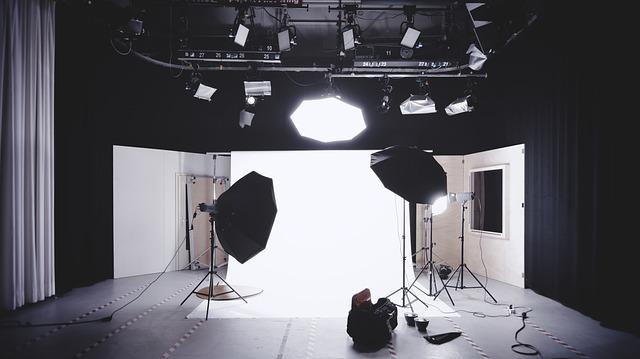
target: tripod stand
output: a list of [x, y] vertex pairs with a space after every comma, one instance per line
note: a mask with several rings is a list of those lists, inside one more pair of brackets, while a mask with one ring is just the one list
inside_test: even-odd
[[[209, 283], [207, 299], [207, 308], [205, 320], [208, 320], [209, 308], [211, 299], [217, 296], [227, 294], [233, 292], [246, 303], [247, 303], [246, 299], [241, 295], [217, 273], [217, 267], [215, 264], [215, 251], [217, 247], [215, 244], [215, 236], [214, 223], [215, 221], [214, 214], [210, 212], [209, 214], [210, 230], [210, 265], [207, 273], [180, 304], [182, 306], [191, 295], [197, 292], [198, 287], [209, 277]], [[215, 276], [221, 280], [231, 290], [225, 292], [214, 294], [214, 288], [213, 277]]]
[[[464, 229], [465, 217], [464, 217], [466, 206], [466, 200], [462, 204], [462, 215], [461, 236], [459, 237], [461, 240], [461, 259], [460, 263], [446, 283], [444, 289], [448, 287], [459, 289], [463, 289], [482, 288], [497, 304], [497, 300], [493, 296], [481, 282], [473, 273], [468, 267], [464, 261]], [[465, 269], [472, 276], [479, 285], [480, 286], [464, 286], [464, 273]], [[454, 277], [457, 272], [458, 274], [455, 286], [450, 286], [449, 283]], [[434, 300], [440, 294], [442, 290], [435, 295]]]
[[[388, 298], [398, 292], [402, 291], [402, 305], [394, 303], [397, 306], [404, 308], [408, 305], [413, 312], [412, 302], [419, 301], [428, 308], [428, 305], [410, 290], [410, 288], [406, 286], [406, 224], [405, 215], [406, 217], [406, 201], [403, 201], [403, 214], [402, 218], [403, 222], [402, 247], [402, 286], [390, 294], [385, 297]], [[411, 301], [408, 294], [410, 294], [416, 299], [413, 301]]]
[[[413, 287], [422, 273], [428, 269], [429, 277], [429, 293], [425, 292], [417, 286], [416, 288], [428, 296], [432, 296], [437, 297], [438, 291], [437, 286], [437, 282], [434, 276], [435, 269], [434, 265], [433, 256], [433, 210], [431, 209], [429, 218], [425, 217], [425, 222], [429, 222], [429, 248], [428, 246], [429, 254], [429, 258], [422, 268], [409, 288]], [[442, 278], [438, 275], [443, 287], [442, 287], [446, 292], [453, 305], [453, 301], [447, 288]], [[426, 226], [425, 228], [425, 235], [426, 233]]]

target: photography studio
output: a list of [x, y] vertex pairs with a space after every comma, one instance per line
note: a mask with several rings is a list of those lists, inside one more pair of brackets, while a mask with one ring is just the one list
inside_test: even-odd
[[633, 103], [620, 100], [611, 80], [628, 70], [615, 42], [621, 38], [618, 15], [609, 16], [611, 5], [539, 0], [436, 1], [342, 0], [0, 0], [0, 343], [1, 358], [236, 358], [240, 359], [475, 358], [640, 358], [640, 323], [635, 292], [634, 165], [631, 115]]

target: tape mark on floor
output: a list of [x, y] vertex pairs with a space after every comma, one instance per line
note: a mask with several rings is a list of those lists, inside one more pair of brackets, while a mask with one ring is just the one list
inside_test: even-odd
[[191, 327], [188, 331], [181, 336], [179, 340], [170, 347], [166, 352], [162, 354], [161, 358], [169, 358], [179, 347], [183, 345], [186, 340], [193, 334], [194, 334], [197, 329], [204, 324], [205, 320], [199, 320], [195, 325]]
[[292, 318], [291, 320], [290, 318], [287, 324], [283, 338], [280, 346], [279, 353], [277, 356], [277, 359], [282, 359], [288, 338], [292, 322]]
[[541, 333], [548, 337], [565, 348], [578, 356], [578, 357], [587, 359], [590, 357], [583, 353], [572, 346], [547, 331], [528, 319], [525, 319], [526, 323], [530, 325]]
[[466, 332], [462, 330], [462, 328], [449, 317], [443, 317], [447, 320], [453, 325], [455, 329], [461, 332], [461, 336], [472, 346], [481, 357], [485, 359], [489, 359], [490, 357], [485, 353], [483, 349], [476, 344], [466, 333]]
[[69, 324], [65, 324], [57, 326], [50, 330], [42, 334], [35, 337], [29, 339], [20, 345], [15, 347], [15, 351], [21, 351], [25, 349], [32, 344], [39, 342], [53, 334], [58, 332], [69, 326], [69, 325], [82, 320], [87, 317], [129, 296], [145, 288], [147, 285], [143, 285], [106, 303], [95, 307], [89, 311], [80, 315], [73, 319], [69, 321]]
[[396, 350], [394, 345], [391, 341], [387, 343], [387, 349], [390, 355], [390, 358], [392, 359], [396, 359], [398, 358]]
[[317, 337], [317, 328], [318, 318], [313, 318], [311, 321], [309, 330], [308, 341], [306, 349], [306, 359], [312, 359], [315, 354], [315, 348]]
[[143, 312], [134, 317], [133, 317], [117, 328], [113, 330], [108, 333], [103, 337], [90, 345], [86, 347], [82, 350], [80, 352], [76, 353], [74, 357], [79, 358], [83, 356], [89, 352], [105, 342], [111, 338], [115, 335], [123, 331], [136, 322], [144, 318], [158, 307], [164, 304], [192, 286], [196, 282], [191, 282], [184, 287], [178, 290], [158, 303], [154, 304], [154, 305]]

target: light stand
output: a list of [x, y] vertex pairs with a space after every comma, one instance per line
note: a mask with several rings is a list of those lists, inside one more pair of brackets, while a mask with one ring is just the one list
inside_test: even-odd
[[[209, 221], [211, 226], [210, 233], [210, 265], [207, 274], [202, 279], [180, 304], [182, 306], [191, 295], [197, 292], [198, 287], [203, 283], [205, 279], [209, 278], [209, 283], [207, 299], [207, 308], [205, 320], [208, 320], [210, 301], [216, 296], [227, 294], [233, 292], [246, 303], [247, 303], [246, 299], [242, 296], [230, 285], [217, 273], [217, 267], [215, 264], [215, 251], [217, 247], [215, 244], [215, 235], [214, 224], [215, 220], [213, 212], [209, 212]], [[214, 290], [213, 277], [215, 276], [220, 279], [232, 291], [226, 291], [228, 292], [214, 294]]]
[[[425, 222], [429, 222], [429, 248], [428, 246], [429, 254], [429, 259], [422, 268], [409, 288], [413, 287], [422, 273], [428, 269], [429, 275], [429, 293], [425, 292], [417, 286], [416, 288], [428, 296], [437, 297], [438, 291], [437, 286], [437, 282], [434, 276], [435, 268], [433, 258], [433, 208], [431, 208], [430, 214], [429, 218], [425, 217]], [[443, 287], [442, 287], [446, 292], [453, 305], [453, 301], [447, 288], [442, 278], [438, 275]], [[426, 227], [425, 229], [425, 235], [426, 233]]]
[[[403, 214], [402, 218], [403, 222], [402, 247], [402, 287], [396, 290], [390, 294], [385, 297], [388, 298], [400, 291], [402, 291], [402, 305], [394, 303], [397, 306], [404, 308], [408, 305], [411, 309], [412, 312], [413, 310], [412, 304], [415, 300], [419, 301], [428, 308], [428, 305], [410, 290], [410, 288], [406, 287], [406, 225], [406, 201], [403, 201]], [[411, 301], [408, 295], [409, 293], [416, 299], [413, 301]]]
[[[448, 287], [459, 289], [463, 289], [482, 288], [497, 304], [497, 300], [493, 296], [481, 282], [473, 273], [468, 267], [464, 261], [464, 229], [465, 217], [464, 217], [466, 206], [467, 201], [466, 200], [462, 202], [462, 215], [461, 236], [459, 237], [461, 240], [461, 259], [460, 263], [446, 283], [444, 289]], [[465, 269], [475, 279], [479, 286], [464, 286], [464, 273]], [[452, 280], [456, 273], [458, 273], [456, 284], [455, 286], [450, 286], [449, 283]], [[440, 294], [442, 290], [435, 295], [434, 300]]]

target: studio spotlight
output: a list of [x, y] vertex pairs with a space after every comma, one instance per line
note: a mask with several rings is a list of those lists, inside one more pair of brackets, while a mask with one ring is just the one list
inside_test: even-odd
[[185, 90], [196, 98], [204, 100], [211, 101], [211, 98], [218, 89], [203, 84], [201, 81], [201, 75], [197, 72], [193, 72], [190, 78], [185, 85]]
[[281, 21], [280, 19], [281, 25], [277, 38], [278, 40], [279, 51], [284, 52], [292, 50], [297, 44], [297, 32], [295, 26], [289, 25], [289, 20], [290, 18], [285, 7], [284, 12]]
[[127, 25], [129, 32], [135, 36], [139, 36], [143, 34], [144, 30], [143, 25], [143, 21], [139, 19], [135, 18], [133, 18], [128, 21]]
[[194, 95], [195, 98], [198, 98], [204, 100], [211, 101], [211, 98], [213, 95], [217, 90], [216, 88], [213, 88], [200, 83]]
[[[244, 47], [247, 41], [249, 35], [250, 29], [244, 24], [245, 18], [249, 18], [251, 27], [254, 25], [254, 20], [255, 14], [253, 8], [245, 6], [238, 7], [238, 13], [236, 17], [229, 36], [234, 38], [234, 43], [238, 44], [239, 46]], [[246, 13], [249, 11], [249, 14]]]
[[269, 96], [271, 95], [271, 81], [244, 81], [245, 96], [252, 96], [256, 97]]
[[383, 95], [381, 99], [381, 102], [378, 108], [378, 112], [382, 113], [386, 113], [390, 110], [391, 106], [391, 92], [393, 91], [393, 87], [391, 86], [390, 81], [388, 77], [384, 77], [382, 81], [383, 81], [383, 87], [382, 89]]
[[292, 50], [293, 47], [297, 45], [296, 32], [295, 27], [290, 26], [290, 27], [285, 28], [278, 33], [278, 41], [279, 51], [284, 52]]
[[234, 39], [234, 43], [235, 43], [243, 47], [245, 46], [249, 33], [250, 29], [242, 24], [238, 24], [238, 26], [235, 32]]
[[468, 65], [471, 69], [476, 71], [480, 70], [487, 59], [487, 56], [478, 49], [475, 44], [472, 43], [469, 47], [466, 53], [469, 54], [469, 60]]
[[401, 113], [404, 115], [422, 114], [426, 114], [433, 113], [437, 112], [435, 103], [428, 95], [424, 94], [425, 95], [410, 95], [400, 106]]
[[247, 96], [245, 99], [245, 101], [246, 105], [250, 106], [254, 106], [256, 103], [257, 102], [256, 97], [252, 96]]
[[463, 204], [468, 201], [474, 200], [475, 196], [474, 192], [459, 192], [455, 193], [450, 193], [449, 196], [454, 198], [457, 203]]
[[342, 32], [344, 50], [346, 51], [351, 50], [355, 48], [355, 37], [353, 28], [349, 28]]
[[466, 96], [462, 97], [455, 100], [445, 108], [445, 112], [450, 116], [462, 113], [474, 111], [474, 104], [471, 98], [471, 94]]
[[401, 41], [401, 45], [408, 48], [414, 48], [418, 42], [419, 37], [421, 33], [421, 32], [411, 27], [407, 27], [407, 29], [405, 32]]
[[418, 43], [420, 48], [422, 46], [418, 42], [419, 37], [421, 32], [414, 27], [414, 17], [416, 13], [416, 5], [405, 5], [403, 9], [404, 13], [406, 17], [406, 20], [402, 22], [400, 30], [403, 35], [402, 39], [400, 43], [402, 46], [411, 49], [413, 49]]
[[419, 91], [423, 93], [416, 95], [410, 95], [400, 106], [401, 113], [404, 115], [422, 114], [426, 114], [433, 113], [437, 112], [435, 101], [428, 96], [428, 83], [423, 79], [418, 79], [419, 87]]
[[254, 118], [255, 114], [247, 109], [244, 109], [240, 111], [239, 118], [239, 125], [242, 129], [243, 128], [247, 126], [251, 126], [253, 118]]

